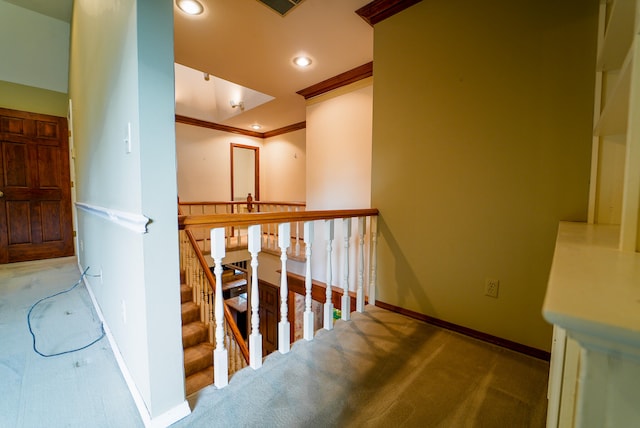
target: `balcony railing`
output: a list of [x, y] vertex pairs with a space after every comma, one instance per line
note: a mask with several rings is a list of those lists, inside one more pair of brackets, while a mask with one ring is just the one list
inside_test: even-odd
[[[333, 284], [339, 284], [342, 294], [340, 301], [341, 317], [342, 321], [349, 321], [352, 309], [350, 294], [355, 294], [355, 310], [361, 312], [365, 310], [365, 301], [375, 303], [376, 277], [377, 209], [358, 209], [360, 210], [254, 212], [245, 214], [217, 213], [179, 216], [179, 228], [191, 234], [208, 235], [210, 254], [214, 261], [213, 300], [212, 335], [215, 340], [214, 363], [214, 384], [219, 388], [226, 387], [230, 373], [236, 368], [229, 365], [238, 359], [228, 352], [236, 353], [237, 349], [229, 349], [228, 332], [225, 325], [230, 320], [225, 314], [222, 290], [222, 270], [227, 251], [231, 251], [234, 247], [229, 247], [229, 230], [247, 230], [242, 236], [251, 260], [249, 293], [251, 325], [248, 339], [249, 363], [252, 368], [259, 369], [262, 364], [262, 333], [260, 329], [258, 279], [258, 254], [265, 250], [264, 243], [271, 244], [275, 238], [280, 259], [280, 319], [278, 323], [278, 351], [285, 354], [290, 350], [291, 340], [288, 312], [288, 257], [297, 252], [290, 247], [298, 245], [301, 256], [296, 260], [304, 264], [305, 306], [303, 317], [303, 339], [312, 340], [316, 329], [312, 304], [312, 283], [319, 283], [320, 274], [312, 274], [312, 268], [323, 273], [326, 293], [323, 305], [323, 329], [332, 330], [334, 325]], [[292, 230], [292, 225], [301, 225], [299, 233]], [[318, 254], [326, 257], [317, 257], [315, 248], [319, 248]], [[182, 213], [187, 211], [181, 206]]]
[[[306, 206], [305, 202], [282, 202], [274, 201], [264, 202], [247, 199], [246, 201], [213, 201], [179, 202], [179, 213], [189, 216], [223, 214], [269, 213], [288, 213], [293, 214], [305, 211]], [[232, 224], [226, 227], [225, 235], [227, 242], [227, 249], [232, 247], [239, 248], [247, 246], [246, 229]], [[201, 228], [194, 228], [192, 232], [201, 250], [207, 255], [210, 251], [210, 237], [207, 229]], [[278, 232], [275, 224], [265, 224], [264, 233], [264, 248], [269, 249], [276, 249]], [[296, 255], [300, 255], [300, 241], [302, 237], [302, 225], [294, 222], [291, 227], [297, 242], [292, 246]]]

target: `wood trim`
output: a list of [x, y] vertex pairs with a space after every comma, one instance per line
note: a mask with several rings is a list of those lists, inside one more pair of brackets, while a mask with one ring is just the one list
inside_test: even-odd
[[373, 62], [370, 62], [340, 74], [296, 92], [300, 95], [307, 99], [320, 95], [339, 88], [358, 81], [364, 79], [373, 75]]
[[340, 210], [323, 210], [291, 212], [263, 212], [244, 214], [220, 214], [198, 215], [193, 216], [179, 215], [178, 220], [179, 229], [189, 229], [207, 227], [245, 226], [261, 224], [332, 219], [373, 216], [377, 216], [380, 212], [375, 208], [368, 209]]
[[[260, 198], [260, 150], [258, 146], [254, 146], [232, 143], [230, 143], [230, 155], [231, 187], [231, 195], [232, 201], [235, 197], [234, 192], [234, 148], [238, 148], [252, 150], [255, 152], [254, 157], [254, 179], [255, 181], [254, 186], [255, 188], [253, 198], [258, 201]], [[246, 204], [248, 202], [244, 201], [242, 202]]]
[[269, 138], [280, 135], [306, 128], [306, 121], [303, 121], [277, 129], [270, 131], [262, 133], [264, 139]]
[[232, 133], [253, 137], [262, 138], [263, 133], [252, 131], [248, 131], [243, 129], [219, 124], [202, 120], [179, 115], [175, 114], [175, 119], [176, 123], [181, 123], [189, 125], [195, 126], [222, 131]]
[[409, 7], [422, 1], [423, 0], [375, 0], [355, 11], [359, 16], [372, 26], [400, 12]]
[[180, 123], [195, 126], [237, 134], [252, 137], [264, 139], [284, 134], [306, 128], [306, 121], [300, 122], [280, 128], [270, 131], [262, 133], [262, 132], [251, 131], [207, 121], [175, 114], [175, 119], [176, 123]]
[[[306, 297], [306, 291], [305, 278], [300, 275], [288, 272], [287, 271], [288, 289], [289, 291]], [[322, 303], [326, 303], [326, 284], [316, 280], [312, 280], [312, 300]], [[332, 286], [332, 301], [334, 308], [341, 309], [341, 299], [343, 295], [343, 289], [336, 286]], [[350, 303], [352, 311], [355, 311], [356, 305], [356, 293], [351, 291], [349, 293], [351, 303]]]
[[485, 333], [449, 322], [407, 309], [377, 300], [374, 304], [381, 308], [404, 315], [417, 320], [449, 330], [517, 352], [545, 361], [550, 361], [550, 353], [546, 351], [531, 347], [515, 342]]

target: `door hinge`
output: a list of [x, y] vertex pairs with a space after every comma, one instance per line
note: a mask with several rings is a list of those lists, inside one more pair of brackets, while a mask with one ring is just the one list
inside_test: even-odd
[[71, 181], [71, 188], [74, 188], [74, 183], [75, 182]]
[[77, 234], [75, 230], [73, 232], [73, 236], [74, 238], [77, 237]]

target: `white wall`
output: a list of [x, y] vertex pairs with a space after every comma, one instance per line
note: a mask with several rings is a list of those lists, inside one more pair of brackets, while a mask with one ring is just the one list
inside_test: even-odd
[[264, 163], [263, 156], [264, 149], [262, 139], [253, 137], [249, 137], [211, 129], [178, 123], [175, 124], [177, 154], [178, 192], [181, 201], [231, 201], [230, 143], [260, 147], [260, 184], [262, 189], [265, 178], [262, 172]]
[[181, 201], [227, 201], [231, 200], [230, 143], [259, 147], [260, 165], [260, 199], [264, 201], [305, 201], [306, 150], [305, 129], [265, 139], [246, 136], [184, 124], [176, 123], [177, 164], [178, 176], [178, 191]]
[[[307, 107], [307, 210], [357, 209], [371, 207], [371, 172], [372, 116], [373, 96], [372, 79], [366, 79], [310, 100]], [[334, 225], [335, 237], [332, 255], [332, 285], [342, 285], [344, 276], [344, 267], [340, 260], [344, 251], [343, 226], [342, 220], [336, 220]], [[314, 247], [312, 270], [313, 278], [326, 283], [326, 249], [324, 245]], [[315, 222], [315, 242], [324, 242], [325, 222]], [[352, 291], [355, 287], [356, 267], [353, 263], [349, 270], [349, 287]], [[350, 260], [355, 260], [356, 238], [350, 240]], [[354, 222], [352, 228], [353, 237], [358, 228]]]
[[68, 70], [70, 25], [65, 22], [34, 12], [0, 0], [0, 67], [0, 80], [49, 90], [64, 93], [68, 92]]
[[[107, 325], [121, 354], [125, 373], [130, 374], [132, 394], [143, 402], [136, 402], [144, 420], [169, 422], [189, 411], [184, 395], [184, 378], [180, 304], [176, 197], [177, 193], [175, 164], [173, 65], [173, 3], [150, 0], [124, 0], [116, 3], [76, 0], [74, 5], [71, 44], [70, 93], [73, 103], [73, 140], [75, 144], [76, 186], [78, 202], [149, 218], [147, 233], [139, 233], [92, 214], [80, 211], [78, 217], [79, 263], [93, 274], [102, 273], [102, 278], [88, 278]], [[132, 151], [127, 154], [124, 141], [129, 123], [131, 128]]]
[[266, 139], [261, 154], [262, 158], [261, 175], [263, 179], [263, 186], [261, 190], [261, 199], [267, 201], [293, 201], [302, 202], [306, 201], [306, 130], [302, 129]]
[[324, 209], [369, 208], [371, 201], [371, 151], [372, 129], [372, 103], [373, 91], [370, 78], [325, 95], [310, 100], [307, 109], [307, 181], [307, 209]]

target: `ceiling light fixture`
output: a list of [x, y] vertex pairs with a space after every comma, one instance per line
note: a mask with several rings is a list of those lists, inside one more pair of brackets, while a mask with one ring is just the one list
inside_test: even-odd
[[230, 103], [231, 107], [234, 108], [234, 109], [239, 107], [241, 111], [244, 111], [244, 103], [242, 100], [238, 101], [231, 100]]
[[309, 57], [305, 56], [299, 56], [293, 59], [294, 64], [300, 67], [305, 68], [311, 65], [312, 61]]
[[204, 9], [201, 3], [196, 0], [177, 0], [176, 3], [179, 8], [184, 12], [190, 15], [198, 15], [203, 13]]
[[251, 128], [255, 130], [260, 130], [262, 128], [261, 125], [257, 124], [253, 124], [252, 126], [251, 124]]

